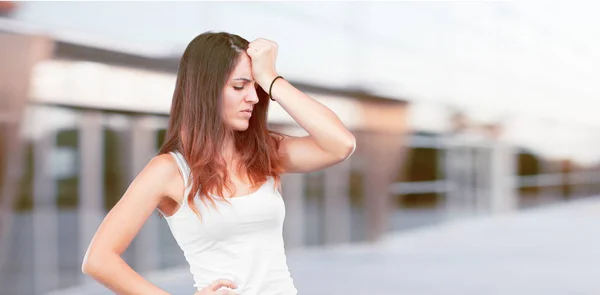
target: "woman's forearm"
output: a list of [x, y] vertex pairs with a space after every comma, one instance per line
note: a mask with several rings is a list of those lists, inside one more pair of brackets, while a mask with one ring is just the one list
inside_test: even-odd
[[101, 257], [92, 257], [86, 260], [82, 267], [82, 271], [117, 294], [130, 295], [169, 295], [169, 293], [159, 288], [148, 281], [136, 272], [117, 254], [108, 254]]
[[[319, 102], [305, 94], [296, 88], [287, 81], [280, 78], [275, 81], [272, 88], [272, 96], [295, 121], [305, 130], [309, 133], [319, 147], [324, 151], [341, 157], [345, 157], [355, 149], [355, 139], [353, 135], [344, 125], [335, 113]], [[271, 79], [266, 86], [270, 88]], [[267, 84], [267, 82], [262, 83]]]

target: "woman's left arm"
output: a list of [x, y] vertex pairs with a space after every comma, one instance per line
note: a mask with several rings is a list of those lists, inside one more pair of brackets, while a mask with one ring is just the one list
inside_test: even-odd
[[272, 97], [309, 135], [302, 137], [285, 136], [281, 143], [279, 151], [284, 160], [284, 168], [286, 172], [308, 172], [322, 169], [331, 166], [348, 158], [354, 151], [356, 147], [355, 137], [344, 125], [335, 113], [319, 102], [300, 91], [284, 79], [279, 78], [270, 86], [277, 74], [275, 70], [275, 60], [277, 53], [277, 44], [269, 40], [259, 39], [251, 42], [247, 53], [251, 56], [254, 75], [257, 83], [268, 93], [270, 88]]
[[297, 89], [287, 81], [282, 79], [277, 79], [272, 88], [272, 96], [283, 108], [309, 135], [302, 137], [295, 137], [285, 136], [280, 147], [280, 152], [283, 157], [286, 172], [308, 172], [323, 169], [347, 159], [354, 151], [356, 144], [354, 136], [331, 110], [317, 101]]

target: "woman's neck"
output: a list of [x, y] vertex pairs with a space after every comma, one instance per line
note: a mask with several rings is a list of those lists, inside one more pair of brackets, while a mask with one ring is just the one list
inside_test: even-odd
[[235, 142], [233, 136], [227, 136], [224, 141], [223, 144], [222, 151], [222, 155], [224, 158], [226, 162], [230, 164], [234, 160], [237, 153], [236, 154]]

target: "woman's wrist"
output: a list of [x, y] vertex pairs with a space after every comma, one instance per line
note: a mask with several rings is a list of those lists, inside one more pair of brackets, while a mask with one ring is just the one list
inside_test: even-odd
[[272, 82], [278, 75], [278, 74], [274, 72], [257, 79], [257, 82], [261, 87], [264, 90], [268, 92]]

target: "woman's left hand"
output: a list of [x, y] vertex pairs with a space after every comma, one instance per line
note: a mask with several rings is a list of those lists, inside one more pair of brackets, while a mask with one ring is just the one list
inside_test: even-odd
[[260, 38], [249, 43], [247, 53], [251, 59], [253, 76], [256, 81], [263, 89], [267, 90], [271, 82], [277, 75], [275, 67], [278, 47], [276, 42]]

